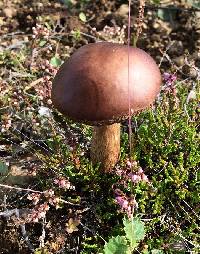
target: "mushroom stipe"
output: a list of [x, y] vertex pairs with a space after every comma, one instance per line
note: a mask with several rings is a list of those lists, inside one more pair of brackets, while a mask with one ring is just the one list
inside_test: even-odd
[[[129, 117], [129, 97], [132, 115], [148, 107], [152, 104], [160, 90], [161, 80], [161, 75], [158, 67], [152, 57], [142, 50], [131, 46], [128, 52], [128, 46], [109, 42], [100, 42], [86, 45], [80, 48], [62, 65], [53, 82], [52, 93], [52, 102], [57, 109], [66, 116], [78, 122], [83, 122], [91, 125], [95, 125], [94, 130], [91, 148], [91, 159], [94, 164], [100, 162], [102, 170], [108, 172], [114, 167], [119, 158], [120, 148], [120, 126], [119, 122]], [[130, 68], [129, 75], [129, 83], [128, 80], [128, 68]], [[128, 53], [130, 61], [128, 66]]]

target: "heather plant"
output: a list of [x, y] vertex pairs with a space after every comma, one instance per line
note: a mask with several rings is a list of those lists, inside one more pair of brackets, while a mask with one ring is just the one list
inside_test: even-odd
[[[51, 82], [61, 62], [74, 51], [74, 47], [78, 47], [82, 42], [83, 37], [93, 41], [103, 40], [124, 43], [126, 27], [106, 26], [100, 32], [90, 26], [90, 35], [83, 33], [79, 30], [67, 33], [61, 28], [55, 29], [49, 21], [38, 20], [37, 24], [26, 42], [21, 48], [13, 50], [8, 47], [0, 52], [0, 66], [3, 71], [0, 80], [0, 152], [9, 156], [13, 159], [18, 159], [22, 155], [28, 155], [34, 158], [32, 169], [37, 175], [32, 189], [16, 189], [19, 193], [13, 199], [10, 205], [8, 199], [6, 211], [1, 212], [1, 216], [9, 213], [9, 205], [18, 210], [22, 207], [29, 211], [26, 223], [30, 225], [38, 225], [48, 232], [45, 237], [41, 234], [36, 242], [40, 246], [34, 253], [58, 253], [65, 250], [70, 251], [79, 249], [82, 254], [91, 253], [101, 253], [104, 245], [104, 253], [129, 253], [136, 252], [159, 254], [162, 250], [168, 253], [184, 253], [189, 252], [199, 253], [199, 203], [200, 199], [199, 176], [200, 155], [199, 132], [199, 80], [181, 80], [176, 73], [164, 73], [162, 90], [154, 106], [132, 118], [133, 147], [130, 159], [127, 121], [123, 123], [122, 129], [121, 152], [120, 160], [110, 175], [102, 175], [98, 165], [94, 166], [90, 164], [89, 152], [91, 137], [91, 128], [83, 124], [75, 124], [68, 119], [64, 118], [52, 108], [50, 96]], [[3, 158], [0, 162], [0, 174], [4, 176], [9, 170], [9, 163]], [[139, 227], [140, 238], [135, 233]], [[31, 237], [32, 230], [29, 235], [30, 240], [34, 241]], [[1, 181], [7, 177], [3, 176]]]
[[[3, 105], [10, 106], [10, 114], [1, 114], [1, 139], [13, 144], [11, 152], [27, 150], [36, 156], [41, 164], [39, 172], [37, 171], [38, 187], [45, 192], [28, 195], [28, 202], [34, 209], [28, 218], [30, 222], [41, 222], [54, 208], [58, 212], [68, 206], [84, 205], [85, 196], [91, 207], [81, 219], [76, 211], [80, 208], [73, 209], [73, 215], [69, 212], [66, 222], [66, 231], [68, 235], [73, 235], [77, 232], [83, 232], [84, 236], [81, 245], [82, 253], [99, 253], [103, 243], [98, 236], [117, 244], [122, 240], [122, 244], [126, 243], [125, 249], [130, 250], [130, 241], [123, 236], [124, 231], [123, 218], [124, 214], [130, 219], [133, 212], [142, 214], [145, 220], [146, 235], [137, 248], [142, 251], [152, 250], [152, 254], [161, 249], [165, 249], [169, 252], [184, 251], [188, 249], [198, 251], [199, 247], [198, 225], [199, 201], [199, 143], [198, 139], [199, 117], [199, 82], [179, 82], [176, 74], [165, 73], [163, 88], [154, 107], [132, 118], [133, 144], [134, 144], [132, 158], [128, 160], [129, 148], [126, 122], [122, 125], [121, 159], [111, 175], [103, 176], [100, 172], [98, 166], [93, 167], [89, 161], [88, 153], [91, 137], [91, 128], [82, 124], [75, 124], [61, 116], [58, 112], [52, 111], [49, 99], [48, 89], [44, 91], [44, 86], [39, 87], [29, 86], [25, 87], [25, 94], [14, 86], [6, 86], [7, 82], [3, 81], [2, 100]], [[38, 60], [31, 74], [40, 79], [41, 75], [38, 71], [44, 70], [45, 76], [50, 76], [50, 81], [57, 67], [51, 64], [54, 53], [52, 52], [49, 61]], [[23, 63], [26, 69], [26, 64], [21, 54], [28, 51], [24, 49], [18, 55], [5, 52], [0, 55], [2, 60], [9, 62], [12, 73], [16, 68], [20, 69]], [[94, 228], [89, 225], [86, 218], [98, 222]], [[20, 77], [26, 83], [32, 77]], [[26, 133], [32, 128], [31, 136]], [[39, 138], [42, 142], [35, 142]], [[102, 232], [101, 227], [107, 229]], [[48, 242], [48, 249], [52, 248]], [[20, 119], [24, 119], [22, 124]]]
[[[148, 110], [133, 118], [134, 148], [133, 157], [137, 160], [130, 162], [128, 159], [124, 165], [116, 169], [116, 173], [119, 177], [118, 181], [113, 186], [116, 202], [119, 206], [121, 212], [126, 214], [130, 218], [133, 213], [141, 213], [148, 216], [146, 227], [146, 246], [154, 250], [150, 253], [162, 253], [161, 249], [167, 249], [169, 253], [181, 253], [191, 248], [196, 253], [199, 249], [199, 236], [198, 231], [199, 209], [198, 204], [200, 200], [199, 193], [199, 182], [200, 147], [198, 133], [198, 123], [197, 119], [199, 112], [199, 86], [186, 86], [178, 82], [175, 74], [164, 73], [164, 83], [163, 88], [154, 108]], [[117, 246], [119, 246], [121, 253], [129, 253], [127, 241], [118, 235], [116, 238], [110, 238], [111, 249], [117, 253]], [[122, 142], [126, 143], [125, 147], [128, 147], [128, 138], [124, 134]], [[181, 224], [183, 220], [187, 222], [187, 228]], [[125, 152], [122, 148], [122, 156], [125, 156]], [[148, 248], [143, 252], [148, 253]], [[151, 238], [154, 234], [156, 239]]]
[[[198, 232], [199, 208], [198, 204], [200, 199], [199, 194], [199, 179], [200, 149], [198, 129], [199, 121], [197, 120], [199, 116], [199, 86], [187, 86], [175, 81], [176, 75], [164, 74], [165, 84], [162, 92], [159, 97], [155, 108], [148, 110], [133, 119], [133, 124], [134, 129], [135, 151], [134, 156], [147, 175], [149, 180], [148, 184], [142, 184], [133, 189], [133, 193], [138, 205], [138, 211], [150, 216], [147, 228], [147, 234], [159, 227], [159, 235], [157, 239], [153, 244], [150, 238], [146, 241], [152, 246], [157, 248], [161, 246], [166, 242], [173, 242], [173, 238], [179, 239], [182, 243], [182, 248], [189, 248], [188, 244], [195, 249], [199, 247], [199, 238], [198, 233], [194, 238], [195, 232]], [[181, 225], [183, 220], [187, 222], [187, 228]], [[162, 237], [168, 235], [167, 239]]]

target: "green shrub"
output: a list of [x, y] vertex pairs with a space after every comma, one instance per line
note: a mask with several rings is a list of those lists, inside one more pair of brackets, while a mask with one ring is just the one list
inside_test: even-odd
[[133, 123], [138, 124], [134, 136], [134, 156], [150, 179], [150, 185], [139, 184], [134, 190], [138, 204], [138, 211], [144, 214], [149, 220], [147, 231], [148, 244], [155, 248], [163, 246], [171, 241], [183, 240], [185, 238], [190, 242], [187, 242], [188, 248], [199, 248], [200, 236], [198, 231], [200, 192], [200, 188], [199, 184], [200, 176], [199, 168], [200, 164], [199, 115], [199, 84], [197, 84], [197, 88], [192, 90], [193, 96], [190, 96], [192, 87], [177, 83], [177, 96], [167, 92], [163, 92], [155, 107], [140, 114], [133, 119]]

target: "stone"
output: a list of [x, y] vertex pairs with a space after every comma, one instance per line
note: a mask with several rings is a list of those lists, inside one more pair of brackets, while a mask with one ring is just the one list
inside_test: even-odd
[[129, 11], [129, 7], [128, 4], [123, 4], [118, 8], [117, 13], [118, 15], [123, 16], [127, 16]]

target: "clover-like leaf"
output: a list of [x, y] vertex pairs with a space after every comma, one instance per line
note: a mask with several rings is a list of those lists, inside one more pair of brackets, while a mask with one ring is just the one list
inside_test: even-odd
[[129, 219], [125, 218], [124, 218], [123, 222], [124, 226], [124, 230], [126, 234], [126, 238], [130, 241], [131, 247], [133, 249], [137, 247], [140, 241], [144, 239], [145, 235], [145, 230], [144, 223], [137, 217]]
[[59, 67], [62, 63], [61, 59], [55, 56], [51, 58], [50, 63], [51, 65], [55, 67]]
[[108, 242], [105, 244], [104, 249], [104, 253], [107, 254], [127, 254], [128, 248], [128, 244], [126, 238], [123, 236], [119, 236], [118, 234], [118, 236], [110, 238]]

